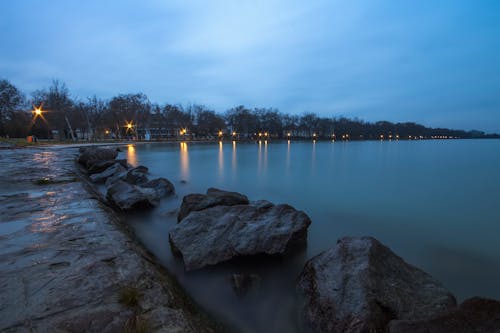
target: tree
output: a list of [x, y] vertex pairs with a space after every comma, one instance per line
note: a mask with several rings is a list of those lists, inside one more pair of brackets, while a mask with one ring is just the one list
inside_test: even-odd
[[23, 95], [19, 90], [19, 89], [6, 80], [0, 80], [0, 135], [3, 136], [5, 135], [14, 136], [19, 132], [20, 128], [18, 128], [13, 132], [9, 132], [9, 130], [13, 130], [15, 124], [15, 120], [22, 122], [16, 125], [24, 125], [28, 126], [28, 124], [24, 124], [24, 120], [26, 119], [26, 115], [19, 115], [23, 112], [22, 109], [25, 104], [25, 99]]

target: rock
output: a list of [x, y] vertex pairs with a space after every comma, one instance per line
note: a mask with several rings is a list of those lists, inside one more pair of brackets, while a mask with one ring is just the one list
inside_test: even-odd
[[307, 262], [300, 276], [297, 289], [303, 300], [301, 307], [302, 316], [306, 325], [316, 332], [384, 332], [390, 320], [397, 319], [407, 319], [428, 318], [456, 307], [456, 301], [453, 295], [427, 273], [407, 263], [388, 248], [372, 237], [353, 238], [346, 237], [339, 240], [335, 247], [318, 255]]
[[225, 191], [213, 188], [209, 188], [206, 195], [200, 194], [190, 194], [184, 197], [178, 215], [178, 222], [185, 218], [191, 211], [198, 211], [220, 205], [228, 206], [239, 205], [245, 205], [250, 202], [246, 196], [236, 192]]
[[143, 166], [138, 167], [129, 169], [128, 171], [126, 170], [120, 173], [115, 174], [111, 177], [106, 180], [105, 184], [108, 188], [110, 186], [119, 180], [125, 181], [131, 184], [136, 185], [141, 185], [149, 181], [149, 180], [146, 174], [148, 172], [148, 168]]
[[262, 254], [282, 256], [288, 254], [293, 250], [305, 246], [307, 239], [307, 229], [311, 222], [308, 216], [303, 212], [299, 211], [288, 205], [279, 205], [263, 208], [252, 205], [236, 205], [234, 206], [217, 206], [198, 211], [193, 211], [171, 230], [169, 234], [170, 243], [174, 254], [182, 256], [186, 270], [188, 271], [223, 262], [237, 257], [258, 255]]
[[394, 320], [389, 323], [389, 333], [466, 333], [470, 332], [479, 333], [500, 333], [500, 301], [475, 297], [464, 301], [459, 308], [455, 310], [428, 320], [419, 320], [415, 321], [401, 320]]
[[110, 186], [107, 191], [107, 198], [122, 210], [135, 210], [149, 208], [158, 205], [159, 201], [159, 197], [155, 189], [151, 188], [144, 188], [119, 180]]
[[97, 161], [89, 166], [88, 171], [89, 174], [93, 174], [102, 172], [108, 168], [116, 163], [118, 163], [121, 165], [126, 169], [128, 168], [127, 160], [125, 159], [113, 159], [115, 160], [111, 160]]
[[261, 281], [261, 277], [256, 274], [232, 274], [230, 278], [231, 284], [235, 292], [239, 297], [243, 297], [250, 291], [260, 286]]
[[80, 154], [77, 160], [78, 162], [88, 168], [91, 164], [95, 164], [98, 161], [114, 160], [117, 157], [118, 153], [115, 149], [106, 148], [88, 147], [81, 147], [79, 150]]
[[105, 182], [108, 178], [112, 177], [115, 175], [120, 174], [127, 171], [126, 170], [120, 163], [115, 163], [102, 172], [90, 175], [90, 180], [95, 183], [101, 183]]
[[149, 181], [148, 177], [147, 176], [148, 168], [143, 166], [139, 166], [134, 168], [133, 168], [128, 171], [125, 177], [125, 181], [131, 184], [137, 185], [145, 183]]
[[173, 184], [168, 180], [164, 178], [158, 178], [149, 181], [141, 185], [141, 187], [146, 188], [152, 188], [156, 190], [158, 194], [159, 197], [162, 197], [174, 194], [175, 193], [175, 189]]

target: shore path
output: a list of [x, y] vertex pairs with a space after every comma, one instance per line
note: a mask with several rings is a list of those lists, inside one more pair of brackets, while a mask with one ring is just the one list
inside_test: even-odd
[[93, 197], [76, 175], [74, 160], [77, 152], [76, 148], [53, 149], [47, 148], [0, 150], [0, 332], [129, 332], [141, 331], [172, 332], [215, 332], [218, 328], [197, 307], [163, 268], [136, 242], [115, 214]]

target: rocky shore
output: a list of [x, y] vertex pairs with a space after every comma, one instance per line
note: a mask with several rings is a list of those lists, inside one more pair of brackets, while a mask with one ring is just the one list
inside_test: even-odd
[[0, 156], [0, 208], [1, 212], [0, 235], [0, 331], [5, 332], [215, 332], [222, 330], [196, 306], [164, 268], [158, 265], [153, 257], [138, 244], [124, 227], [114, 212], [103, 205], [86, 189], [75, 173], [74, 159], [77, 152], [75, 148], [55, 149], [33, 149], [3, 150]]

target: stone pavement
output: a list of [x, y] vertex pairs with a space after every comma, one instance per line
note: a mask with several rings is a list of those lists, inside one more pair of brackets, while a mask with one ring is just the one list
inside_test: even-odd
[[76, 168], [73, 161], [77, 151], [73, 148], [57, 149], [29, 149], [0, 150], [0, 332], [214, 332], [220, 329], [197, 307], [164, 269], [138, 244], [112, 211], [105, 207], [85, 189], [84, 185], [74, 173]]

